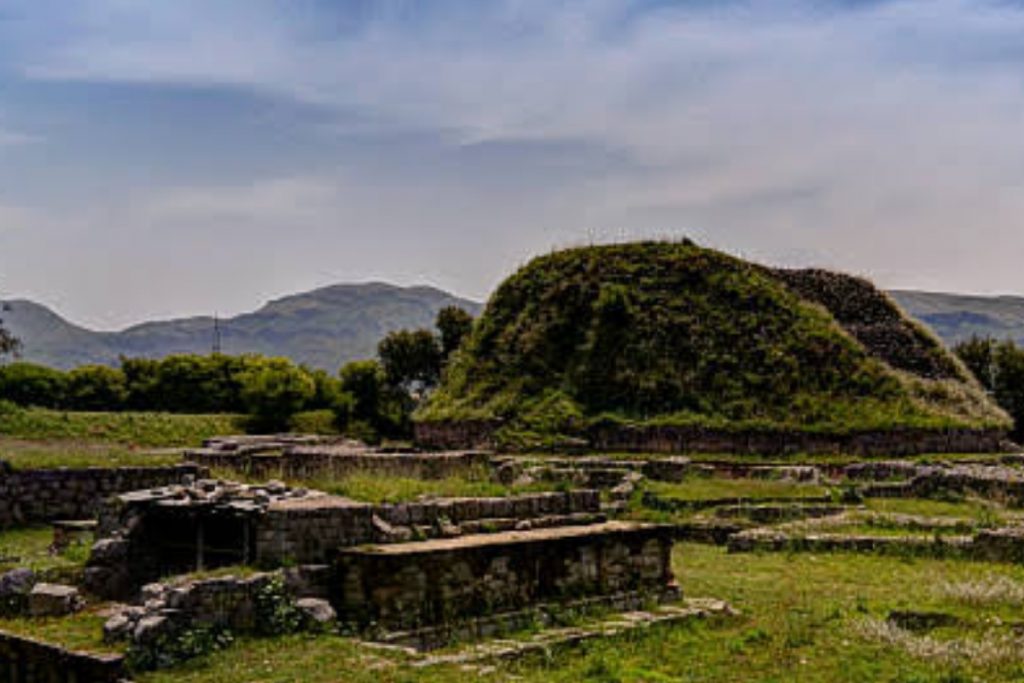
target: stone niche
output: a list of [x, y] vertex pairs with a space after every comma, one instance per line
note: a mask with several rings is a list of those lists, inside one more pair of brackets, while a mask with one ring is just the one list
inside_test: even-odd
[[563, 603], [603, 596], [640, 595], [657, 600], [679, 596], [671, 568], [672, 530], [669, 526], [615, 522], [594, 525], [478, 535], [385, 546], [366, 546], [340, 550], [336, 561], [338, 592], [335, 601], [341, 619], [365, 626], [375, 624], [389, 630], [409, 630], [520, 610], [548, 602]]

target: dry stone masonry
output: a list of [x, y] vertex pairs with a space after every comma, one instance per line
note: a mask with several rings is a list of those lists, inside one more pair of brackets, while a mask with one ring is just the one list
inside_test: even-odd
[[373, 623], [392, 630], [405, 630], [516, 610], [546, 601], [559, 601], [620, 594], [643, 594], [655, 599], [678, 595], [671, 568], [672, 535], [670, 527], [610, 521], [601, 525], [485, 535], [383, 546], [358, 547], [339, 551], [337, 562], [339, 589], [338, 607], [342, 618], [366, 625]]
[[195, 478], [203, 474], [203, 469], [191, 463], [167, 467], [141, 467], [58, 469], [0, 471], [0, 528], [64, 519], [82, 519], [95, 517], [104, 499], [119, 493], [179, 483], [188, 477]]
[[190, 486], [183, 485], [132, 492], [112, 498], [102, 511], [99, 530], [100, 539], [95, 544], [85, 573], [87, 586], [98, 595], [115, 598], [131, 595], [139, 586], [162, 575], [237, 564], [253, 564], [267, 567], [328, 562], [338, 548], [368, 543], [391, 543], [423, 538], [458, 536], [469, 533], [588, 524], [603, 521], [599, 492], [589, 490], [541, 493], [505, 498], [456, 498], [397, 504], [374, 505], [273, 482], [262, 487], [212, 480], [201, 480]]

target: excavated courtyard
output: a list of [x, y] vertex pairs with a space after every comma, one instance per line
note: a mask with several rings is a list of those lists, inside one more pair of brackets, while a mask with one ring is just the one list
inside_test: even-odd
[[786, 458], [504, 455], [476, 451], [436, 453], [383, 451], [340, 439], [231, 437], [185, 453], [182, 465], [118, 470], [23, 470], [5, 475], [9, 501], [30, 490], [47, 504], [11, 509], [0, 539], [0, 653], [10, 664], [0, 681], [84, 680], [203, 681], [300, 680], [450, 680], [487, 674], [541, 680], [942, 680], [1005, 678], [1024, 671], [1022, 621], [1016, 616], [1024, 601], [1024, 460], [1019, 455], [941, 456], [869, 461], [837, 456]]

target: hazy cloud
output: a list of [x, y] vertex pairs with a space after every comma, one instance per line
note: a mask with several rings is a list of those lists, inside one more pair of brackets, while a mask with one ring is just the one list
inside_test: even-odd
[[[316, 122], [284, 117], [279, 126], [323, 138], [323, 152], [309, 155], [309, 168], [275, 168], [269, 163], [211, 185], [154, 184], [141, 195], [104, 197], [87, 208], [54, 219], [102, 244], [144, 233], [148, 239], [116, 250], [151, 274], [171, 255], [207, 265], [186, 270], [192, 283], [166, 309], [196, 307], [202, 287], [230, 306], [332, 278], [371, 276], [432, 281], [480, 297], [520, 260], [556, 245], [598, 239], [686, 233], [753, 257], [794, 264], [818, 263], [864, 272], [892, 285], [980, 291], [1024, 291], [1017, 259], [1024, 250], [1024, 138], [1019, 134], [1024, 108], [1024, 7], [1016, 3], [955, 0], [706, 2], [684, 3], [614, 0], [322, 3], [237, 0], [128, 3], [117, 0], [59, 3], [61, 20], [54, 20], [55, 0], [15, 4], [0, 32], [20, 36], [1, 63], [20, 80], [59, 89], [66, 84], [126, 83], [141, 87], [246, 92], [317, 111]], [[99, 312], [79, 295], [74, 307], [104, 321], [142, 314], [145, 299]], [[247, 235], [246, 263], [228, 263], [241, 235]], [[163, 280], [170, 289], [185, 267], [165, 265]], [[231, 273], [231, 283], [216, 280], [205, 268]], [[184, 120], [172, 138], [204, 122]], [[41, 289], [27, 273], [18, 286]]]

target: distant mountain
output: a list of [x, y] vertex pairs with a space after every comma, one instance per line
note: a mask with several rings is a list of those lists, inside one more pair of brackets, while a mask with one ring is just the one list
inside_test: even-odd
[[[459, 305], [477, 316], [482, 305], [432, 287], [400, 287], [383, 283], [337, 285], [274, 300], [256, 311], [220, 321], [223, 351], [232, 354], [251, 352], [285, 357], [333, 372], [349, 360], [373, 357], [379, 339], [394, 329], [432, 327], [438, 309], [448, 305]], [[119, 356], [161, 357], [173, 353], [208, 353], [212, 347], [214, 322], [212, 316], [143, 323], [118, 332], [98, 332], [71, 323], [45, 306], [26, 300], [12, 300], [2, 315], [6, 325], [24, 342], [23, 359], [65, 369], [86, 363], [115, 364]], [[934, 329], [950, 345], [976, 334], [1015, 339], [1024, 344], [1024, 297], [986, 297], [899, 290], [890, 292], [901, 306]]]
[[[334, 372], [348, 360], [374, 357], [378, 341], [390, 331], [405, 328], [432, 327], [438, 310], [449, 305], [460, 306], [475, 315], [482, 309], [479, 304], [431, 287], [402, 287], [381, 283], [336, 285], [274, 300], [256, 311], [219, 321], [223, 352], [233, 354], [250, 352], [291, 358], [295, 361]], [[65, 369], [85, 363], [115, 364], [120, 355], [155, 358], [175, 353], [209, 353], [213, 343], [214, 318], [202, 317], [145, 323], [117, 332], [97, 332], [71, 323], [44, 306], [25, 300], [8, 301], [3, 316], [6, 326], [24, 342], [23, 359]]]
[[931, 327], [949, 345], [968, 339], [973, 335], [1012, 339], [1024, 344], [1024, 297], [1008, 296], [973, 296], [900, 290], [889, 292], [905, 310]]

